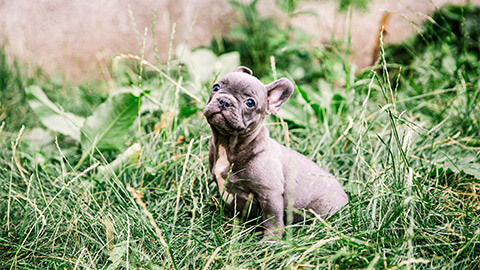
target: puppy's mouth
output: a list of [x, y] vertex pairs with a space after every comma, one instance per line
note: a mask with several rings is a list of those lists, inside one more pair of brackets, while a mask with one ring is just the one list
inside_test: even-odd
[[234, 133], [238, 132], [243, 128], [237, 123], [239, 122], [235, 114], [228, 110], [223, 110], [216, 108], [212, 108], [207, 106], [204, 111], [204, 114], [209, 124], [214, 126], [219, 129], [226, 131], [228, 133]]
[[208, 116], [207, 115], [207, 120], [211, 121], [212, 122], [217, 122], [219, 120], [223, 120], [221, 121], [227, 122], [227, 120], [225, 116], [222, 111], [217, 111], [219, 112], [214, 112]]
[[207, 119], [208, 120], [215, 117], [218, 118], [218, 117], [222, 118], [226, 118], [225, 117], [223, 113], [222, 110], [218, 109], [214, 109], [207, 107], [204, 110], [204, 114]]
[[227, 128], [231, 126], [227, 117], [224, 111], [218, 110], [220, 111], [214, 111], [208, 114], [205, 114], [206, 117], [208, 122], [213, 125], [218, 127], [218, 126]]

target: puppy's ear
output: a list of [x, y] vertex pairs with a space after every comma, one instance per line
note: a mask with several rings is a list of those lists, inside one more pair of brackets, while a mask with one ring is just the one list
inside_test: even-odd
[[250, 75], [253, 75], [252, 69], [251, 71], [249, 68], [242, 66], [240, 66], [233, 71], [235, 72], [241, 72], [246, 73]]
[[267, 85], [266, 84], [267, 96], [267, 104], [268, 102], [267, 114], [276, 114], [280, 108], [283, 103], [288, 99], [293, 92], [294, 86], [287, 78], [282, 78]]

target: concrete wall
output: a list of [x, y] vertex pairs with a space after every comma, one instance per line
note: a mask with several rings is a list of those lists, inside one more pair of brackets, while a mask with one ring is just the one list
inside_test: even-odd
[[[213, 37], [223, 34], [235, 23], [235, 14], [224, 0], [144, 0], [140, 1], [122, 0], [36, 0], [0, 0], [0, 39], [8, 40], [8, 51], [29, 62], [42, 66], [47, 72], [64, 74], [68, 79], [102, 78], [99, 66], [108, 65], [111, 57], [123, 53], [141, 54], [135, 32], [129, 17], [129, 7], [135, 19], [137, 29], [142, 40], [145, 27], [149, 29], [146, 47], [146, 58], [154, 62], [153, 44], [151, 32], [152, 12], [156, 9], [157, 17], [155, 30], [159, 53], [162, 61], [167, 59], [172, 26], [175, 22], [175, 32], [174, 45], [185, 40], [191, 47], [208, 44]], [[354, 12], [351, 25], [352, 41], [354, 52], [352, 59], [361, 67], [368, 65], [371, 60], [372, 50], [376, 42], [381, 18], [385, 10], [394, 12], [387, 23], [389, 33], [385, 40], [392, 42], [397, 42], [411, 36], [415, 31], [411, 24], [419, 23], [427, 18], [430, 13], [445, 3], [464, 3], [468, 0], [377, 0], [372, 3], [368, 12]], [[294, 19], [293, 23], [315, 36], [318, 43], [326, 42], [332, 35], [338, 38], [345, 37], [348, 23], [347, 16], [336, 12], [337, 1], [307, 1], [301, 9], [314, 9], [320, 16], [314, 17], [306, 15]], [[274, 0], [260, 0], [259, 7], [264, 15], [281, 15], [274, 7]], [[474, 0], [475, 4], [480, 4], [480, 0]], [[280, 21], [286, 19], [279, 16]]]

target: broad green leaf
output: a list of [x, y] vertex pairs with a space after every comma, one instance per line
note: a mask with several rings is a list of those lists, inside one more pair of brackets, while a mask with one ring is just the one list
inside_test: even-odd
[[77, 141], [80, 141], [80, 129], [83, 125], [85, 119], [71, 113], [65, 112], [59, 107], [52, 102], [48, 98], [39, 86], [31, 86], [26, 89], [27, 101], [34, 112], [44, 126], [53, 131], [58, 132], [71, 137]]
[[98, 175], [102, 176], [105, 175], [110, 172], [118, 172], [118, 171], [122, 166], [126, 166], [136, 164], [138, 161], [141, 149], [141, 145], [140, 143], [136, 143], [131, 146], [124, 152], [117, 156], [117, 158], [112, 162], [108, 164], [98, 167]]
[[28, 141], [30, 145], [36, 148], [40, 148], [53, 143], [54, 136], [52, 135], [51, 131], [38, 127], [26, 131], [24, 136], [22, 137], [27, 141]]
[[123, 90], [111, 95], [108, 100], [100, 105], [91, 116], [87, 118], [82, 129], [81, 140], [82, 148], [85, 153], [92, 150], [93, 145], [100, 150], [117, 150], [121, 148], [127, 139], [128, 130], [138, 116], [140, 101], [140, 93], [132, 90], [128, 91]]
[[326, 108], [330, 107], [332, 100], [334, 90], [332, 84], [328, 82], [324, 79], [319, 79], [317, 85], [317, 91], [311, 91], [310, 95], [312, 99], [313, 100], [322, 107]]
[[296, 89], [300, 94], [301, 96], [305, 101], [305, 102], [309, 104], [311, 103], [311, 99], [309, 98], [308, 93], [299, 86], [297, 84]]
[[308, 126], [310, 120], [309, 117], [308, 113], [305, 112], [305, 107], [299, 104], [294, 104], [291, 102], [287, 102], [283, 104], [281, 109], [279, 110], [277, 115], [285, 120], [287, 120], [294, 123], [299, 126]]
[[464, 172], [475, 177], [475, 178], [480, 180], [480, 165], [477, 163], [471, 163], [469, 164], [463, 168]]
[[217, 58], [216, 67], [216, 72], [219, 72], [221, 76], [222, 75], [226, 74], [233, 71], [234, 70], [240, 65], [240, 54], [237, 52], [229, 52], [231, 53], [226, 53], [221, 55]]
[[456, 60], [453, 56], [449, 55], [447, 55], [443, 57], [442, 62], [442, 66], [443, 70], [449, 74], [449, 75], [453, 75], [455, 71], [456, 67]]
[[[300, 95], [307, 104], [310, 105], [310, 106], [317, 117], [318, 119], [322, 119], [323, 120], [325, 109], [320, 106], [319, 102], [312, 101], [311, 97], [314, 93], [313, 91], [309, 92], [308, 92], [304, 89], [301, 87], [297, 85], [296, 88], [296, 89], [300, 94]], [[314, 97], [316, 96], [314, 95], [313, 95]]]
[[196, 85], [200, 85], [207, 82], [211, 82], [214, 78], [215, 74], [221, 76], [232, 71], [240, 65], [240, 54], [237, 52], [232, 52], [221, 55], [217, 57], [211, 50], [204, 48], [197, 49], [193, 52], [183, 43], [178, 45], [176, 51], [176, 55], [179, 60], [186, 65]]
[[110, 270], [118, 269], [121, 264], [123, 264], [122, 258], [126, 255], [127, 251], [127, 241], [124, 241], [114, 247], [110, 252], [109, 250], [109, 259], [112, 263], [109, 265], [107, 269]]
[[444, 164], [445, 167], [451, 170], [456, 173], [459, 173], [463, 171], [465, 173], [471, 175], [477, 179], [480, 179], [480, 165], [476, 161], [476, 157], [474, 156], [470, 156], [466, 155], [468, 156], [456, 158], [455, 160], [451, 159], [448, 159]]
[[344, 105], [345, 99], [341, 94], [335, 93], [332, 98], [332, 100], [331, 105], [334, 112], [337, 113], [340, 111], [343, 113], [345, 112], [346, 108], [341, 105]]
[[211, 79], [215, 70], [216, 58], [215, 54], [211, 51], [207, 49], [202, 48], [195, 50], [192, 54], [192, 58], [190, 59], [191, 63], [191, 68], [190, 72], [194, 75], [195, 82], [200, 84], [207, 81]]

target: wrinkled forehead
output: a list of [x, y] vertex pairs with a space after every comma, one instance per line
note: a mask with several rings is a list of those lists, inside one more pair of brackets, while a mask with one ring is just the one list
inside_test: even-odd
[[266, 92], [265, 87], [262, 82], [259, 81], [256, 77], [240, 72], [232, 72], [225, 75], [217, 82], [220, 86], [222, 88], [234, 94], [236, 93], [248, 96], [257, 96], [262, 97], [266, 96]]

